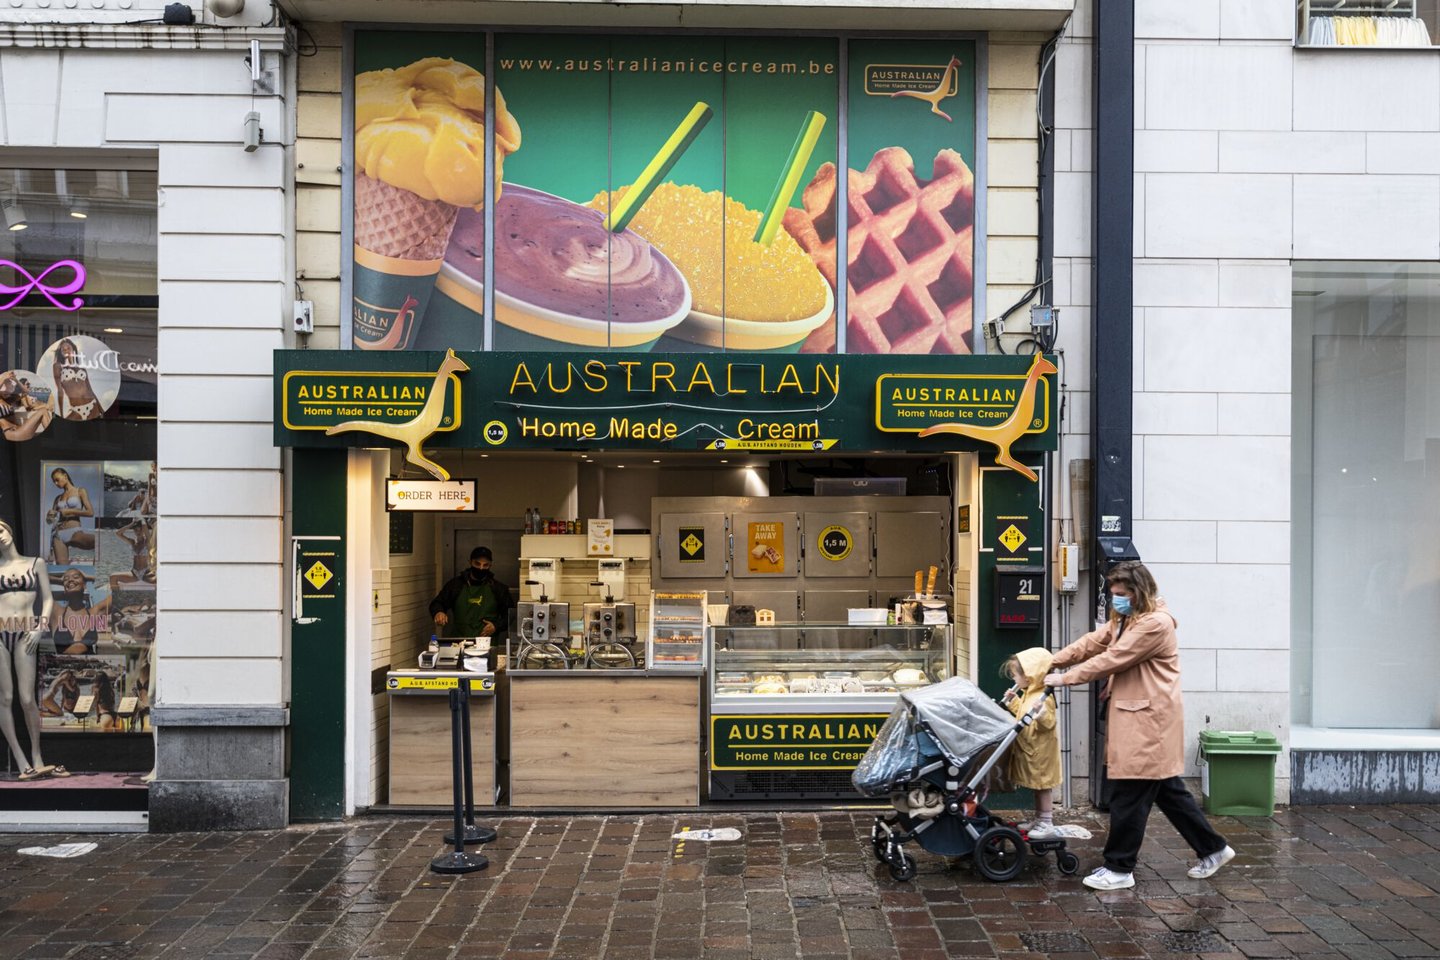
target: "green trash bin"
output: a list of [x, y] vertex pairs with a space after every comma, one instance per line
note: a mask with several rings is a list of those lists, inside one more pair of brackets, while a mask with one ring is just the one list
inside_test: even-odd
[[1238, 816], [1270, 816], [1274, 813], [1275, 759], [1282, 747], [1274, 734], [1254, 731], [1217, 731], [1207, 730], [1200, 733], [1199, 761], [1204, 809], [1210, 814]]

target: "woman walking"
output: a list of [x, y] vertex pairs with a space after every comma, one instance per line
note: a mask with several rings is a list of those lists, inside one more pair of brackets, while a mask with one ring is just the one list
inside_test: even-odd
[[1133, 873], [1152, 807], [1157, 805], [1200, 858], [1187, 873], [1193, 879], [1209, 878], [1236, 855], [1234, 849], [1212, 828], [1180, 777], [1184, 767], [1184, 720], [1175, 619], [1160, 597], [1152, 574], [1138, 561], [1117, 564], [1105, 577], [1111, 600], [1111, 615], [1108, 624], [1084, 636], [1055, 655], [1051, 673], [1044, 678], [1049, 686], [1076, 685], [1112, 676], [1107, 717], [1106, 765], [1110, 784], [1110, 829], [1104, 852], [1104, 865], [1082, 881], [1088, 886], [1102, 891], [1134, 887]]

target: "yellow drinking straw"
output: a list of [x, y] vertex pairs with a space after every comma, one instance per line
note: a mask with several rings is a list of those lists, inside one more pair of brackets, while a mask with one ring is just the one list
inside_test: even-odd
[[697, 102], [647, 165], [634, 183], [605, 219], [604, 228], [612, 232], [622, 232], [660, 182], [669, 172], [713, 116], [711, 109], [705, 102]]
[[754, 237], [753, 241], [766, 245], [772, 243], [780, 228], [785, 210], [788, 208], [827, 118], [819, 112], [811, 111], [806, 116]]

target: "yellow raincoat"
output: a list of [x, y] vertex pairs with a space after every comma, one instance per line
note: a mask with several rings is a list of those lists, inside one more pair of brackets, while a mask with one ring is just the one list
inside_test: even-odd
[[[1057, 726], [1057, 705], [1052, 695], [1036, 720], [1022, 730], [1010, 751], [1010, 778], [1015, 786], [1038, 790], [1058, 787], [1062, 781], [1060, 747]], [[1044, 692], [1044, 678], [1051, 669], [1052, 654], [1042, 648], [1029, 648], [1017, 654], [1017, 660], [1029, 683], [1027, 689], [1008, 704], [1010, 710], [1018, 718], [1033, 708]]]

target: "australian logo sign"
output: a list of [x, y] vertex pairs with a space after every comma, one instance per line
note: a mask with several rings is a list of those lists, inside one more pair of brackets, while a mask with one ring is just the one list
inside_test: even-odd
[[276, 351], [276, 444], [282, 446], [375, 446], [374, 437], [414, 449], [430, 435], [442, 446], [486, 450], [709, 450], [721, 456], [737, 451], [951, 451], [996, 448], [1006, 466], [1011, 446], [1024, 453], [1055, 448], [1054, 364], [1015, 356], [671, 354], [611, 353], [593, 355], [492, 352]]

